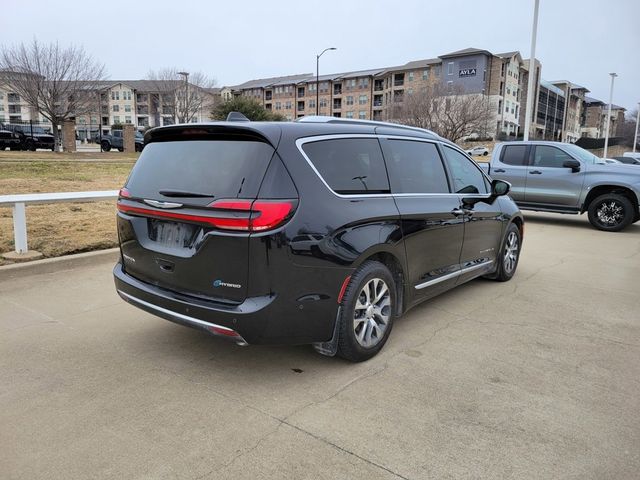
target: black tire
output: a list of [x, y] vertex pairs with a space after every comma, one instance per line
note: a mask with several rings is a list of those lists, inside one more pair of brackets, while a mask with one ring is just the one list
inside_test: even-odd
[[613, 193], [607, 193], [596, 198], [589, 204], [588, 211], [588, 217], [591, 224], [597, 229], [605, 231], [614, 232], [622, 230], [628, 226], [633, 222], [636, 212], [630, 200], [625, 196]]
[[[503, 282], [511, 280], [515, 274], [519, 260], [522, 246], [522, 240], [520, 231], [516, 224], [511, 223], [505, 233], [497, 258], [498, 263], [496, 272], [492, 275], [485, 277], [498, 281]], [[515, 250], [512, 240], [516, 240]]]
[[27, 141], [25, 144], [25, 150], [32, 151], [36, 151], [35, 145], [33, 141]]
[[123, 152], [124, 150], [124, 148], [123, 147], [119, 147], [116, 149], [120, 152]]
[[108, 152], [111, 150], [111, 146], [109, 142], [105, 140], [104, 139], [101, 143], [101, 147], [103, 151]]
[[142, 152], [143, 148], [142, 145], [136, 144], [135, 147], [135, 152]]
[[[392, 330], [396, 303], [396, 291], [395, 284], [392, 274], [386, 266], [376, 261], [367, 261], [361, 265], [351, 277], [342, 300], [339, 322], [338, 356], [353, 362], [359, 362], [367, 360], [376, 355], [384, 346]], [[378, 302], [370, 302], [371, 291], [376, 290], [381, 296]]]

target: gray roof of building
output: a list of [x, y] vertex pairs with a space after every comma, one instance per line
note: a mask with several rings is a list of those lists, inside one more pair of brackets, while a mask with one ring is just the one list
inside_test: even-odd
[[572, 89], [582, 89], [586, 91], [590, 91], [587, 88], [573, 82], [571, 82], [567, 80], [554, 80], [556, 81], [552, 81], [548, 82], [551, 83], [555, 85], [564, 84], [568, 84], [570, 85]]
[[495, 56], [503, 58], [510, 58], [514, 56], [515, 55], [520, 55], [520, 52], [518, 51], [513, 51], [509, 52], [499, 53], [495, 54]]
[[467, 48], [449, 53], [444, 55], [440, 55], [439, 58], [445, 58], [452, 57], [469, 55], [474, 54], [483, 54], [492, 55], [492, 53], [488, 51], [483, 49], [479, 49], [471, 47], [472, 48]]

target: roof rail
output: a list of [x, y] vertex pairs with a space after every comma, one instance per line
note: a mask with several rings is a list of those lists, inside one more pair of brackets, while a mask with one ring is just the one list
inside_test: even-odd
[[303, 123], [325, 123], [348, 124], [357, 125], [357, 124], [374, 126], [378, 126], [402, 129], [410, 130], [425, 133], [427, 133], [439, 138], [439, 135], [432, 131], [431, 130], [394, 123], [370, 120], [350, 119], [327, 116], [305, 116], [295, 120], [296, 122]]

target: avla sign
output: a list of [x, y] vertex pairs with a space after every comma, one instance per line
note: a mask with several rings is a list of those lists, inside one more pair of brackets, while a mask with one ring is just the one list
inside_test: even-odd
[[460, 69], [459, 72], [459, 77], [466, 77], [475, 76], [476, 74], [476, 68], [468, 68], [464, 69]]

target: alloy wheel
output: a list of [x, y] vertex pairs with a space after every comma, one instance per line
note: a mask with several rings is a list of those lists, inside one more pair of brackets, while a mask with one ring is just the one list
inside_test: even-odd
[[508, 236], [505, 246], [503, 262], [504, 269], [509, 275], [513, 272], [516, 266], [519, 250], [519, 243], [518, 236], [515, 231], [511, 231]]
[[386, 283], [381, 278], [373, 278], [366, 283], [361, 290], [357, 298], [354, 310], [353, 326], [356, 340], [362, 346], [368, 348], [375, 346], [383, 339], [391, 318], [391, 293]]
[[607, 200], [598, 205], [596, 212], [597, 219], [600, 224], [606, 227], [612, 227], [618, 225], [624, 219], [624, 206], [615, 200]]

